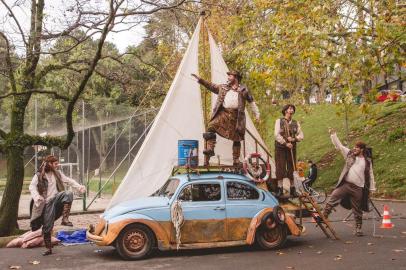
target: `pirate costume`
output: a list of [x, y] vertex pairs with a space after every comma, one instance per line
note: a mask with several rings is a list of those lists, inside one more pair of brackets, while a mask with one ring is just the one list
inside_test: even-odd
[[[296, 163], [296, 155], [297, 143], [303, 140], [304, 136], [300, 125], [297, 121], [292, 119], [288, 120], [284, 117], [276, 120], [274, 133], [275, 139], [275, 161], [276, 171], [277, 187], [276, 192], [277, 196], [281, 196], [283, 193], [283, 179], [287, 177], [290, 181], [290, 193], [292, 196], [296, 195], [296, 191], [293, 182], [294, 163]], [[288, 138], [289, 136], [295, 140], [290, 142], [293, 146], [291, 150], [287, 145], [289, 143]], [[282, 111], [282, 114], [285, 115], [286, 110], [290, 107], [295, 107], [292, 105], [286, 105]]]
[[45, 246], [48, 250], [42, 254], [47, 255], [52, 254], [52, 250], [51, 235], [55, 220], [57, 220], [62, 214], [62, 220], [61, 225], [70, 226], [74, 225], [68, 220], [73, 199], [73, 192], [65, 190], [65, 184], [83, 193], [85, 189], [85, 187], [79, 184], [74, 180], [66, 176], [61, 172], [56, 170], [54, 171], [45, 172], [43, 164], [40, 169], [34, 176], [29, 187], [32, 198], [31, 205], [30, 204], [31, 213], [30, 224], [32, 231], [36, 231], [42, 227], [42, 231], [44, 239]]
[[[246, 86], [239, 84], [235, 90], [230, 84], [215, 84], [200, 78], [197, 81], [210, 91], [217, 94], [217, 99], [208, 125], [207, 132], [203, 134], [207, 146], [203, 153], [206, 157], [205, 164], [208, 165], [210, 157], [214, 155], [214, 150], [216, 142], [216, 134], [233, 141], [232, 153], [233, 157], [233, 165], [237, 167], [240, 163], [241, 141], [244, 140], [246, 120], [245, 111], [246, 101], [250, 104], [252, 110], [257, 120], [260, 117], [258, 108], [255, 103], [253, 98]], [[233, 75], [240, 81], [242, 77], [239, 72], [233, 71], [226, 73], [229, 75]]]
[[363, 211], [368, 211], [368, 203], [370, 191], [376, 191], [374, 176], [372, 166], [372, 161], [370, 158], [363, 156], [356, 156], [353, 151], [343, 145], [338, 138], [336, 133], [332, 133], [331, 139], [336, 149], [339, 149], [345, 160], [345, 165], [340, 175], [339, 180], [328, 201], [324, 210], [323, 215], [327, 218], [335, 207], [340, 204], [347, 209], [351, 209], [354, 215], [355, 221], [355, 229], [354, 233], [358, 236], [362, 236], [362, 219]]

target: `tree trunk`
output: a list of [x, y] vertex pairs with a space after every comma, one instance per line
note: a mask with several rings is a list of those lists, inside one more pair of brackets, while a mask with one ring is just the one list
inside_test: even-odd
[[16, 229], [20, 197], [22, 189], [24, 177], [24, 162], [23, 158], [24, 148], [18, 147], [13, 147], [7, 151], [7, 180], [2, 200], [0, 207], [0, 236], [7, 236], [12, 234], [15, 229]]
[[10, 142], [6, 144], [7, 168], [7, 179], [5, 188], [0, 207], [0, 236], [6, 236], [11, 235], [16, 228], [18, 215], [19, 204], [24, 178], [24, 149], [26, 145], [23, 139], [24, 131], [24, 121], [25, 109], [28, 103], [30, 96], [22, 96], [14, 99], [13, 106], [11, 110], [10, 132], [8, 140]]

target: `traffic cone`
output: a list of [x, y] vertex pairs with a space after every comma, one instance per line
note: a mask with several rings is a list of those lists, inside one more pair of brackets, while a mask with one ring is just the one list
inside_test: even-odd
[[394, 225], [391, 221], [390, 216], [389, 209], [387, 205], [384, 205], [384, 210], [382, 224], [380, 228], [389, 229], [394, 227]]

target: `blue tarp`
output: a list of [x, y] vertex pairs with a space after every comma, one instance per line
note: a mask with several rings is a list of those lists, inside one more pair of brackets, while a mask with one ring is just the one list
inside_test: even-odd
[[57, 239], [59, 239], [62, 243], [63, 244], [67, 245], [74, 244], [80, 244], [89, 243], [89, 242], [86, 238], [86, 230], [84, 229], [79, 229], [81, 230], [71, 231], [59, 231], [57, 234]]

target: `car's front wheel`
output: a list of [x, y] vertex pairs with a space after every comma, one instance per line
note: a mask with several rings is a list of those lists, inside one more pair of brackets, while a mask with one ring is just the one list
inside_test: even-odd
[[147, 226], [140, 224], [130, 224], [123, 229], [120, 233], [116, 241], [116, 247], [117, 251], [122, 258], [128, 260], [137, 260], [142, 259], [148, 257], [151, 253], [155, 245], [155, 238], [153, 233]]
[[287, 238], [287, 229], [286, 225], [277, 224], [274, 228], [270, 229], [269, 228], [261, 227], [258, 230], [256, 234], [256, 240], [258, 245], [263, 249], [274, 249], [282, 247], [285, 243]]

